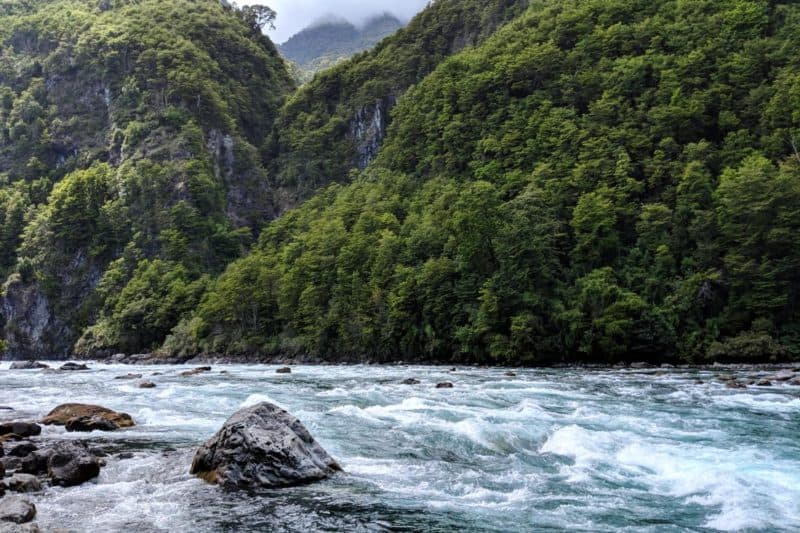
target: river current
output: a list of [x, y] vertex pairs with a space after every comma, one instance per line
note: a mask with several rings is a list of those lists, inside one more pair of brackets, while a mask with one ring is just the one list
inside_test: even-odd
[[[676, 370], [660, 371], [554, 369], [517, 371], [513, 378], [500, 369], [389, 366], [296, 366], [290, 375], [275, 374], [275, 366], [215, 366], [212, 372], [188, 378], [177, 376], [189, 367], [144, 367], [93, 365], [90, 372], [54, 373], [9, 370], [6, 362], [0, 365], [0, 404], [16, 410], [0, 412], [2, 418], [38, 419], [58, 404], [70, 401], [98, 404], [131, 414], [138, 426], [114, 433], [68, 434], [61, 428], [45, 427], [43, 438], [88, 439], [111, 452], [98, 480], [76, 488], [49, 488], [32, 498], [39, 510], [37, 522], [44, 531], [216, 532], [221, 531], [653, 531], [800, 531], [800, 387], [781, 385], [732, 390], [716, 379], [717, 371]], [[236, 409], [263, 401], [274, 402], [297, 416], [346, 471], [330, 480], [305, 487], [255, 493], [226, 493], [187, 474], [194, 452]], [[138, 389], [137, 382], [113, 379], [134, 371], [157, 384], [156, 389]], [[453, 389], [435, 389], [442, 380], [454, 383]], [[409, 376], [421, 380], [419, 385], [400, 384]], [[133, 452], [133, 458], [119, 458], [122, 452]]]

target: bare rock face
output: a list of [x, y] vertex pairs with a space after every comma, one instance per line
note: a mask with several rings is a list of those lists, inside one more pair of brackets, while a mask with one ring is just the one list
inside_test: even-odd
[[208, 482], [220, 485], [227, 489], [279, 488], [304, 484], [325, 479], [342, 469], [337, 462], [318, 444], [299, 420], [286, 411], [270, 403], [263, 403], [240, 410], [228, 419], [220, 431], [196, 451], [190, 472]]
[[121, 428], [131, 427], [135, 425], [131, 416], [125, 413], [119, 413], [101, 406], [84, 404], [69, 403], [58, 406], [41, 421], [43, 425], [64, 425], [68, 431], [87, 431], [100, 430], [109, 431]]

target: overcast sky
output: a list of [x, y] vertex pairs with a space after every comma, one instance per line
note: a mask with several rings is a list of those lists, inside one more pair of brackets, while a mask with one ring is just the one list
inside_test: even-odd
[[389, 11], [405, 22], [427, 5], [429, 0], [253, 0], [249, 2], [245, 0], [240, 0], [238, 4], [266, 4], [277, 12], [276, 30], [267, 32], [276, 43], [283, 43], [290, 37], [310, 24], [326, 15], [333, 14], [347, 19], [357, 24], [374, 15]]

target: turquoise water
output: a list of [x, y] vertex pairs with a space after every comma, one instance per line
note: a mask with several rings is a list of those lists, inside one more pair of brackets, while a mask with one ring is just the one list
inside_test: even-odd
[[[46, 530], [95, 531], [647, 531], [800, 531], [800, 388], [787, 385], [727, 390], [713, 371], [551, 370], [517, 370], [517, 377], [507, 377], [502, 369], [449, 369], [429, 367], [294, 367], [292, 375], [277, 375], [273, 366], [221, 366], [204, 375], [183, 379], [176, 374], [189, 367], [142, 367], [93, 365], [91, 372], [50, 374], [37, 371], [8, 371], [5, 363], [0, 371], [0, 404], [16, 408], [18, 417], [38, 418], [59, 403], [70, 401], [97, 403], [132, 414], [138, 427], [111, 434], [92, 434], [90, 439], [116, 452], [133, 451], [133, 459], [110, 457], [97, 482], [71, 489], [51, 488], [33, 498], [39, 509], [38, 524]], [[252, 494], [227, 494], [187, 475], [194, 449], [240, 407], [269, 400], [297, 415], [347, 473], [311, 486]], [[141, 373], [159, 386], [148, 391], [112, 377], [131, 372]], [[45, 438], [88, 438], [46, 427]], [[420, 386], [400, 385], [409, 376], [421, 380]], [[453, 381], [454, 389], [435, 389], [439, 381]]]

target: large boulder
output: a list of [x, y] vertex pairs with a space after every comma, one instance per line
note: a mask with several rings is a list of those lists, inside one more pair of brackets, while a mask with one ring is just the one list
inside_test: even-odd
[[32, 521], [36, 514], [36, 507], [30, 502], [17, 496], [5, 496], [0, 502], [0, 522], [9, 522], [19, 524], [26, 523]]
[[66, 487], [79, 485], [98, 476], [101, 468], [101, 461], [93, 455], [85, 444], [75, 442], [65, 441], [56, 444], [51, 448], [47, 462], [47, 473], [53, 484]]
[[22, 437], [26, 437], [37, 436], [41, 434], [42, 429], [38, 424], [17, 421], [15, 422], [4, 423], [0, 424], [0, 436], [9, 435], [13, 434]]
[[134, 422], [129, 414], [116, 412], [110, 409], [95, 405], [70, 403], [58, 406], [47, 415], [41, 422], [46, 425], [65, 425], [68, 431], [91, 431], [95, 429], [110, 430], [134, 426]]
[[325, 479], [341, 469], [337, 462], [317, 443], [299, 420], [286, 411], [268, 402], [240, 410], [227, 420], [221, 430], [197, 450], [191, 468], [191, 473], [211, 483], [218, 484], [228, 489], [277, 488], [304, 484]]

